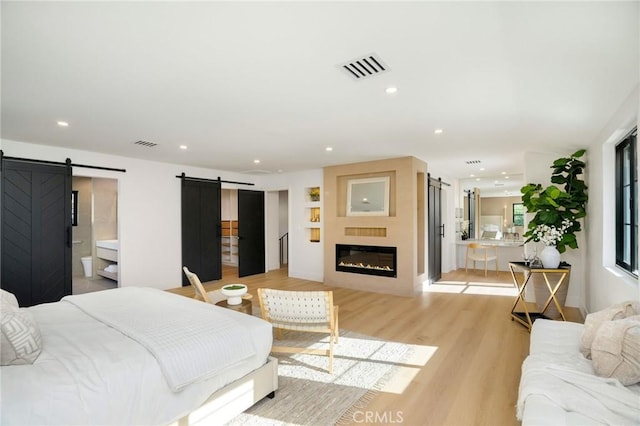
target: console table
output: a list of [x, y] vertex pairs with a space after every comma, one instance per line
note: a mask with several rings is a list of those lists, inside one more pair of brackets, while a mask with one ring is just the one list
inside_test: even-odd
[[[568, 285], [568, 278], [570, 270], [570, 265], [562, 266], [556, 269], [550, 269], [532, 266], [523, 262], [509, 262], [509, 267], [514, 285], [518, 291], [518, 295], [511, 310], [511, 319], [517, 321], [529, 329], [530, 331], [534, 321], [539, 318], [550, 319], [543, 314], [553, 301], [563, 321], [567, 321], [561, 305], [556, 298], [557, 291], [564, 285]], [[550, 295], [540, 312], [530, 311], [525, 300], [525, 290], [527, 285], [535, 274], [539, 274], [543, 277], [550, 294]], [[520, 284], [516, 275], [516, 270], [524, 271], [524, 278]], [[519, 303], [525, 311], [515, 311]], [[554, 276], [555, 280], [551, 280], [551, 274], [555, 274]]]

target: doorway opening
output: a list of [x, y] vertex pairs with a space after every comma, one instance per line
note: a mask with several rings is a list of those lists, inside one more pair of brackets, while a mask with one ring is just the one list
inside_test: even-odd
[[79, 294], [109, 289], [118, 287], [119, 273], [118, 206], [118, 179], [76, 176], [72, 177], [72, 210], [73, 214], [72, 239], [72, 294]]

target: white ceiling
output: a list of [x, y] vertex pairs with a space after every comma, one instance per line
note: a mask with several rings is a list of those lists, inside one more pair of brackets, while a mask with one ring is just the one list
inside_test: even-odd
[[[639, 81], [639, 2], [180, 2], [2, 2], [2, 138], [240, 172], [285, 172], [337, 164], [411, 155], [428, 162], [430, 171], [451, 178], [467, 178], [473, 173], [489, 182], [522, 172], [523, 151], [565, 152], [589, 145]], [[392, 71], [356, 82], [337, 65], [368, 53], [376, 53]], [[152, 149], [133, 145], [139, 139], [159, 144]], [[395, 95], [384, 93], [387, 86], [399, 87]], [[57, 120], [69, 121], [69, 128], [57, 127]], [[469, 160], [481, 160], [480, 165], [466, 165]]]

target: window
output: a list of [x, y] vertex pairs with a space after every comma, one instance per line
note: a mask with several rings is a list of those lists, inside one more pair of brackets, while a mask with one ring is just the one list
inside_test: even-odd
[[637, 129], [635, 129], [616, 146], [616, 177], [615, 181], [616, 199], [616, 264], [638, 277], [638, 212], [637, 197], [638, 193], [637, 158]]
[[525, 215], [524, 205], [521, 203], [515, 203], [512, 205], [513, 215], [513, 226], [524, 226], [524, 213]]

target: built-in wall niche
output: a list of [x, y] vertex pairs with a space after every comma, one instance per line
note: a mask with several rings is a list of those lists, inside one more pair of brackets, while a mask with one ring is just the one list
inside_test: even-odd
[[314, 186], [305, 188], [305, 215], [307, 223], [306, 227], [307, 241], [314, 243], [319, 243], [321, 234], [321, 188], [318, 186]]
[[312, 222], [320, 222], [320, 208], [318, 207], [313, 207], [309, 209], [309, 221]]
[[381, 227], [345, 227], [344, 235], [347, 236], [372, 237], [387, 237], [387, 228]]
[[[356, 217], [365, 216], [396, 216], [396, 170], [363, 174], [343, 175], [337, 177], [336, 206], [337, 217], [343, 217], [352, 216]], [[371, 195], [364, 194], [369, 191]]]

